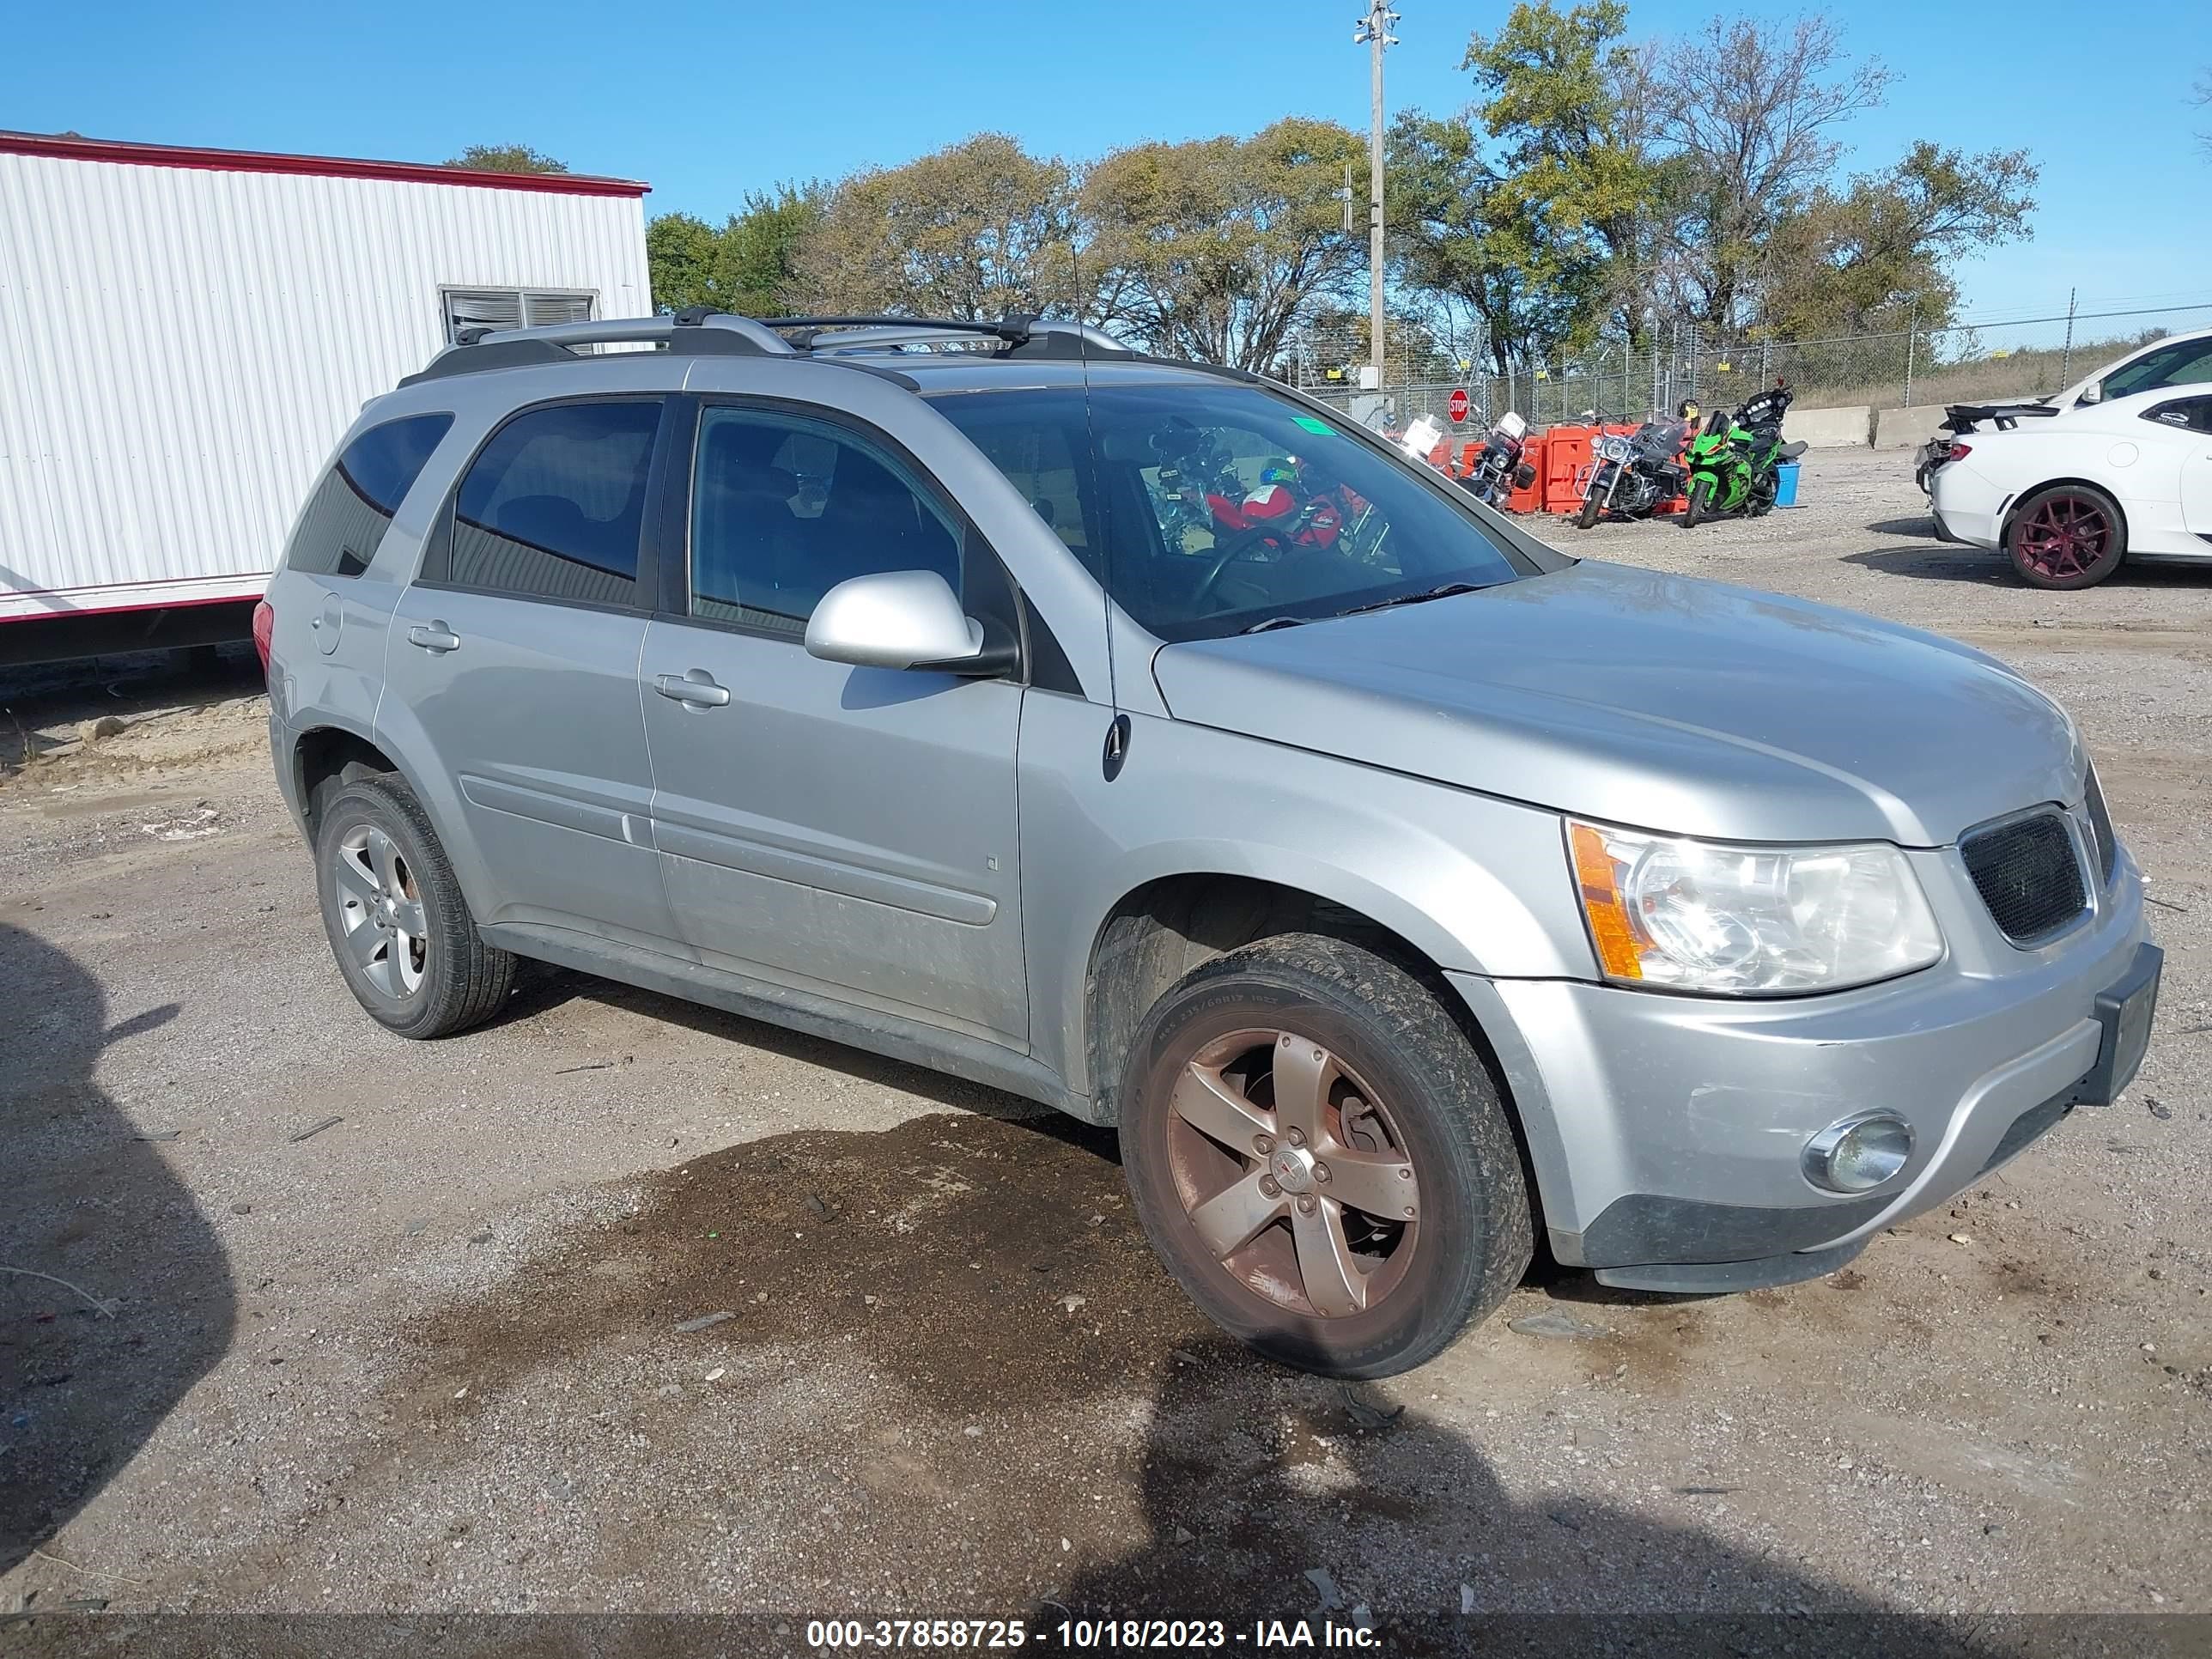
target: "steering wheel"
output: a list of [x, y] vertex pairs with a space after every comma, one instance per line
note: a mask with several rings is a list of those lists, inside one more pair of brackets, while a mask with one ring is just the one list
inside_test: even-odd
[[1194, 608], [1213, 599], [1218, 583], [1229, 566], [1257, 547], [1272, 543], [1279, 549], [1287, 546], [1288, 540], [1304, 531], [1314, 515], [1318, 501], [1308, 501], [1288, 524], [1264, 523], [1232, 532], [1217, 543], [1217, 556], [1193, 592], [1192, 602]]

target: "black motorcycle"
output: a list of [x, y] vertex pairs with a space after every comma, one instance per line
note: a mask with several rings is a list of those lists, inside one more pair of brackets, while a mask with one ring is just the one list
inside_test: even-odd
[[1501, 512], [1506, 511], [1510, 497], [1516, 489], [1523, 489], [1534, 481], [1534, 468], [1523, 460], [1527, 422], [1516, 412], [1507, 411], [1488, 432], [1482, 448], [1460, 483], [1479, 500]]
[[1649, 420], [1630, 435], [1600, 435], [1593, 445], [1594, 459], [1576, 523], [1586, 530], [1604, 519], [1631, 520], [1650, 518], [1662, 503], [1682, 494], [1688, 477], [1680, 459], [1686, 424], [1683, 421]]

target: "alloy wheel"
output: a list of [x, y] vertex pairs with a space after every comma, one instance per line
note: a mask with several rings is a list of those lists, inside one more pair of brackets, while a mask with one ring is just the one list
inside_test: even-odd
[[2057, 493], [2042, 501], [2019, 532], [2021, 560], [2048, 580], [2059, 580], [2084, 576], [2103, 557], [2110, 545], [2113, 530], [2107, 514], [2097, 502], [2085, 496]]
[[421, 985], [428, 963], [427, 921], [414, 875], [401, 848], [389, 834], [370, 823], [349, 828], [339, 839], [332, 860], [343, 945], [353, 963], [373, 988], [395, 1000], [412, 994]]
[[1386, 1103], [1340, 1057], [1301, 1033], [1277, 1029], [1238, 1030], [1206, 1042], [1182, 1067], [1170, 1103], [1168, 1166], [1188, 1220], [1206, 1252], [1245, 1287], [1290, 1312], [1340, 1319], [1371, 1310], [1403, 1281], [1415, 1249], [1420, 1206], [1418, 1174]]

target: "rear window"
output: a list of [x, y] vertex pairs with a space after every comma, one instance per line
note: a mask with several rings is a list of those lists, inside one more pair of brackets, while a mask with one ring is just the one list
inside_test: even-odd
[[1527, 570], [1464, 507], [1422, 477], [1414, 464], [1380, 452], [1340, 421], [1259, 386], [1219, 381], [1131, 384], [1100, 380], [1088, 387], [990, 389], [937, 395], [932, 402], [1008, 478], [1122, 607], [1153, 634], [1170, 641], [1218, 637], [1262, 626], [1320, 619], [1448, 587], [1483, 587], [1515, 580]]
[[501, 428], [472, 464], [457, 494], [448, 578], [456, 585], [520, 596], [621, 605], [634, 603], [647, 483], [662, 404], [655, 398], [554, 405], [525, 412]]
[[373, 427], [348, 445], [310, 498], [284, 557], [287, 569], [354, 578], [367, 569], [391, 520], [454, 417], [439, 412], [402, 418]]

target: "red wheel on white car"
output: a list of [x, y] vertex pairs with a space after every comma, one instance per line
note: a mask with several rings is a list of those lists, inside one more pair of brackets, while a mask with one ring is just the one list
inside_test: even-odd
[[2070, 590], [2089, 586], [2108, 577], [2122, 563], [2126, 550], [2124, 522], [2116, 503], [2103, 491], [2085, 484], [2067, 483], [2046, 487], [2032, 494], [2015, 511], [2007, 533], [2007, 550], [2016, 571], [2027, 584], [2044, 589]]

